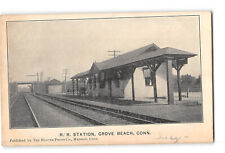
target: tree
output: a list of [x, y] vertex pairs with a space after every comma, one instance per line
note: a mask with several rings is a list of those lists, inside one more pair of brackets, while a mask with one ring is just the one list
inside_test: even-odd
[[181, 78], [181, 84], [182, 88], [186, 89], [189, 88], [193, 87], [193, 85], [196, 81], [196, 78], [191, 76], [192, 75], [187, 75], [189, 74], [185, 75], [182, 75]]

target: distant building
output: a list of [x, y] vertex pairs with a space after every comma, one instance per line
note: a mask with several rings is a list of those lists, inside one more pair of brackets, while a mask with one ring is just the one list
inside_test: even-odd
[[63, 89], [63, 85], [59, 80], [53, 79], [51, 80], [47, 83], [47, 90], [48, 94], [58, 94], [62, 93]]
[[[192, 57], [197, 55], [188, 52], [173, 48], [168, 47], [164, 48], [160, 48], [154, 44], [149, 45], [145, 46], [110, 59], [98, 63], [94, 62], [89, 70], [75, 75], [71, 78], [73, 82], [73, 93], [82, 94], [82, 90], [87, 95], [96, 97], [99, 96], [118, 97], [135, 100], [135, 98], [147, 97], [154, 98], [155, 102], [157, 102], [157, 98], [164, 97], [168, 99], [169, 104], [174, 104], [174, 81], [172, 73], [172, 67], [177, 71], [177, 80], [179, 95], [179, 100], [181, 100], [180, 72], [183, 65], [188, 63], [188, 58]], [[79, 86], [82, 82], [84, 89]]]

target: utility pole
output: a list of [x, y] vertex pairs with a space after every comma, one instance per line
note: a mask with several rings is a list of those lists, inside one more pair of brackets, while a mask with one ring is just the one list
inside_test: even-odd
[[116, 53], [120, 52], [121, 51], [112, 50], [114, 51], [109, 51], [107, 52], [112, 52], [114, 54], [109, 54], [109, 56], [113, 56], [115, 58], [116, 57]]
[[[37, 77], [36, 83], [36, 87], [37, 86], [35, 91], [37, 92], [39, 92], [38, 87], [39, 89], [38, 85], [39, 79], [39, 73], [37, 72], [36, 74], [30, 75], [24, 75], [26, 76], [33, 77]], [[35, 94], [34, 90], [34, 86], [32, 86], [32, 90]], [[38, 91], [36, 91], [36, 90], [37, 90]]]
[[27, 75], [25, 76], [33, 77], [37, 77], [37, 80], [36, 80], [38, 84], [39, 80], [39, 73], [38, 72], [35, 74], [31, 75]]
[[68, 69], [64, 69], [63, 71], [64, 77], [64, 84], [65, 94], [67, 92], [66, 89], [67, 89], [66, 86], [66, 82], [68, 71]]
[[40, 80], [38, 81], [43, 82], [43, 72], [40, 72]]

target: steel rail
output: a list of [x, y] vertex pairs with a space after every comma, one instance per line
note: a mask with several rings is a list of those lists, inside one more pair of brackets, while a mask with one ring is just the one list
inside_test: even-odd
[[84, 108], [91, 109], [96, 111], [100, 111], [105, 113], [110, 114], [119, 118], [126, 119], [124, 120], [130, 121], [134, 123], [145, 124], [163, 123], [175, 123], [175, 121], [174, 121], [163, 119], [147, 116], [138, 114], [125, 111], [119, 110], [114, 109], [101, 106], [99, 106], [83, 103], [72, 100], [62, 98], [54, 96], [46, 95], [40, 95], [42, 96], [46, 96], [50, 98], [56, 99], [57, 100], [65, 102], [63, 103], [68, 103], [70, 104], [79, 106]]
[[120, 113], [107, 110], [95, 107], [83, 104], [81, 104], [74, 102], [76, 103], [68, 101], [67, 101], [64, 99], [57, 98], [53, 97], [57, 100], [60, 100], [62, 102], [67, 103], [81, 107], [88, 109], [89, 109], [102, 112], [108, 114], [112, 115], [119, 118], [124, 119], [131, 122], [135, 123], [144, 124], [154, 124], [155, 122], [150, 121], [143, 119], [142, 119], [135, 117], [123, 114]]
[[34, 112], [30, 104], [29, 103], [29, 102], [26, 97], [27, 96], [23, 95], [26, 102], [32, 115], [33, 121], [34, 119], [34, 123], [35, 125], [33, 126], [40, 128], [41, 127]]
[[31, 95], [39, 99], [52, 105], [65, 111], [71, 114], [87, 121], [95, 125], [105, 125], [105, 124], [101, 122], [87, 116], [80, 113], [74, 111], [70, 109], [56, 104], [45, 99], [41, 97], [36, 95]]

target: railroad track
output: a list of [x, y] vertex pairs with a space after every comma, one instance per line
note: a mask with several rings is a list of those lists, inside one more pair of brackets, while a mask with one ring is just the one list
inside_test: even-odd
[[23, 95], [27, 105], [28, 105], [29, 109], [31, 113], [34, 125], [34, 127], [36, 127], [40, 128], [40, 125], [34, 112], [28, 100], [25, 95]]
[[80, 113], [75, 111], [74, 110], [67, 107], [61, 106], [63, 105], [58, 105], [53, 102], [50, 101], [46, 99], [41, 97], [42, 96], [32, 95], [35, 97], [41, 100], [42, 101], [43, 101], [54, 106], [55, 107], [59, 108], [75, 116], [85, 120], [91, 123], [91, 124], [98, 125], [105, 125], [105, 124], [91, 117]]
[[[165, 123], [175, 123], [175, 121], [168, 120], [144, 115], [133, 113], [126, 111], [114, 109], [96, 105], [79, 102], [75, 100], [68, 99], [54, 96], [39, 94], [35, 95], [34, 96], [51, 104], [57, 107], [59, 107], [74, 114], [84, 118], [84, 119], [88, 119], [89, 117], [86, 116], [81, 114], [75, 114], [77, 113], [71, 110], [68, 110], [68, 108], [64, 107], [54, 103], [55, 102], [51, 102], [45, 98], [43, 97], [51, 98], [49, 99], [60, 101], [60, 102], [69, 104], [80, 107], [90, 110], [93, 110], [97, 112], [101, 112], [121, 119], [126, 120], [133, 123], [140, 124], [146, 124]], [[94, 123], [96, 125], [106, 125], [103, 123], [98, 123], [96, 120], [91, 123]], [[89, 120], [92, 121], [92, 120], [93, 119]]]

